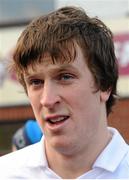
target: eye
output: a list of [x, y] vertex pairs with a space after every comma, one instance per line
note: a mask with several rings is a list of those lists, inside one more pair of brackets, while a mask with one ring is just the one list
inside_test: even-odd
[[67, 81], [73, 79], [73, 75], [72, 75], [68, 73], [62, 73], [64, 74], [60, 74], [58, 79], [63, 81]]
[[35, 87], [37, 87], [43, 84], [43, 80], [37, 79], [32, 79], [30, 80], [29, 81], [29, 85], [31, 85]]

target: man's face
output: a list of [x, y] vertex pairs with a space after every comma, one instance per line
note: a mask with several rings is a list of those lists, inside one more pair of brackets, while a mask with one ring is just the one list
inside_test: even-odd
[[53, 64], [49, 62], [50, 57], [45, 57], [44, 62], [35, 66], [35, 69], [29, 68], [28, 75], [25, 75], [25, 79], [27, 87], [28, 96], [34, 112], [35, 116], [41, 127], [45, 136], [46, 145], [51, 148], [55, 149], [60, 152], [69, 154], [77, 151], [82, 148], [88, 148], [89, 144], [94, 142], [97, 136], [100, 126], [101, 111], [102, 107], [101, 96], [101, 91], [94, 92], [96, 90], [93, 77], [85, 62], [83, 55], [79, 47], [77, 45], [77, 55], [74, 61], [70, 63], [59, 64]]

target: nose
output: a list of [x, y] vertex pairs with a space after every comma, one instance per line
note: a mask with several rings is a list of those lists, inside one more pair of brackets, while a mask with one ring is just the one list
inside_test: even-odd
[[43, 89], [40, 103], [41, 103], [43, 107], [49, 108], [53, 108], [56, 104], [59, 104], [60, 100], [60, 95], [59, 97], [58, 89], [54, 83], [48, 82], [44, 82], [44, 87]]

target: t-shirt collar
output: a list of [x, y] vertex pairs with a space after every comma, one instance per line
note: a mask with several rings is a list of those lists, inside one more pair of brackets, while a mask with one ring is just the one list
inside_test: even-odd
[[109, 130], [113, 135], [111, 140], [104, 150], [103, 151], [99, 156], [95, 162], [93, 166], [93, 168], [101, 168], [106, 170], [109, 171], [113, 172], [117, 168], [124, 157], [128, 152], [129, 150], [128, 145], [127, 145], [122, 137], [118, 131], [114, 128], [111, 128], [110, 126]]
[[[118, 131], [114, 128], [109, 128], [109, 129], [113, 135], [111, 140], [109, 143], [96, 160], [94, 164], [93, 163], [93, 168], [98, 168], [105, 169], [105, 170], [113, 172], [117, 168], [124, 157], [128, 152], [129, 150], [128, 145], [127, 145], [122, 137]], [[45, 137], [43, 136], [40, 141], [41, 142], [37, 143], [32, 155], [33, 156], [28, 156], [33, 158], [29, 159], [28, 164], [30, 166], [36, 167], [48, 168], [48, 163], [46, 157], [45, 151], [44, 140]]]

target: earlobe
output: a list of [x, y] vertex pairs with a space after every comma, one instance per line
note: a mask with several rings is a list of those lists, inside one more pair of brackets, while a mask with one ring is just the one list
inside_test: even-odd
[[111, 90], [107, 90], [109, 91], [101, 91], [100, 94], [100, 101], [105, 102], [108, 100], [111, 93]]

